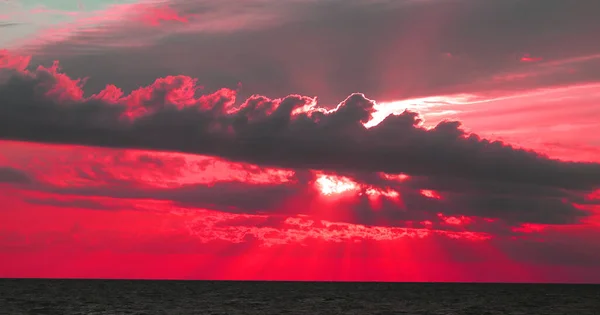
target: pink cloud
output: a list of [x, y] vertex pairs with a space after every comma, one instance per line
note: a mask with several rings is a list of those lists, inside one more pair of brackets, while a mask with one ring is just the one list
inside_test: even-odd
[[0, 50], [0, 69], [14, 69], [20, 71], [24, 71], [29, 65], [32, 56], [26, 56], [14, 55], [8, 52], [10, 51], [3, 49], [5, 50]]
[[520, 59], [521, 62], [538, 62], [543, 60], [543, 58], [541, 57], [533, 57], [529, 54], [524, 54]]
[[140, 20], [153, 26], [159, 26], [163, 22], [168, 22], [172, 21], [184, 23], [188, 23], [189, 22], [188, 18], [180, 15], [177, 11], [170, 7], [145, 7], [147, 8], [142, 8], [139, 17]]

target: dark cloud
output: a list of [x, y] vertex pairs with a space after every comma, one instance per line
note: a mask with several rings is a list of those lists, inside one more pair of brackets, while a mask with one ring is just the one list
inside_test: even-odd
[[0, 183], [26, 184], [32, 183], [32, 179], [23, 171], [8, 167], [0, 167]]
[[[436, 199], [425, 197], [420, 191], [435, 185], [436, 177], [431, 177], [428, 182], [421, 181], [400, 183], [394, 182], [382, 182], [378, 185], [368, 184], [356, 178], [358, 183], [364, 185], [361, 191], [356, 191], [331, 203], [317, 191], [314, 182], [316, 178], [299, 172], [289, 183], [260, 184], [239, 182], [218, 182], [210, 184], [192, 184], [174, 188], [151, 188], [122, 184], [121, 186], [109, 185], [97, 187], [37, 187], [42, 191], [55, 194], [81, 197], [90, 196], [130, 199], [149, 199], [171, 201], [175, 206], [208, 209], [238, 214], [266, 214], [280, 216], [308, 215], [315, 219], [369, 225], [403, 227], [428, 227], [443, 230], [461, 231], [466, 228], [470, 231], [493, 233], [495, 235], [512, 234], [511, 228], [524, 223], [551, 224], [574, 224], [591, 213], [572, 205], [583, 200], [577, 194], [567, 195], [553, 194], [553, 190], [549, 188], [542, 194], [522, 195], [506, 189], [504, 194], [495, 194], [489, 191], [473, 190], [458, 180], [452, 190], [444, 189], [437, 192], [444, 198]], [[373, 200], [365, 192], [369, 187], [381, 190], [392, 189], [400, 194], [399, 200], [383, 197]], [[460, 218], [464, 216], [466, 221], [458, 224], [445, 223], [444, 217]], [[430, 221], [429, 226], [424, 225], [423, 221]], [[90, 209], [95, 209], [98, 205], [92, 204]], [[69, 202], [63, 206], [72, 206]], [[545, 189], [538, 186], [538, 191]]]
[[551, 228], [530, 235], [526, 238], [521, 238], [511, 241], [507, 241], [497, 240], [492, 243], [513, 260], [536, 264], [561, 265], [578, 265], [596, 267], [600, 261], [600, 243], [596, 242], [600, 235], [598, 230], [595, 226], [581, 225], [576, 227], [556, 229]]
[[591, 190], [600, 185], [600, 165], [593, 163], [579, 163], [554, 160], [531, 151], [516, 149], [500, 141], [491, 141], [465, 132], [458, 121], [444, 121], [431, 129], [421, 128], [418, 114], [410, 112], [389, 116], [377, 126], [367, 129], [362, 124], [370, 119], [374, 103], [360, 94], [353, 94], [343, 101], [335, 112], [327, 112], [315, 107], [303, 113], [294, 112], [314, 105], [314, 99], [295, 95], [277, 101], [256, 95], [234, 109], [235, 93], [225, 90], [195, 98], [193, 80], [186, 77], [167, 77], [126, 97], [116, 99], [106, 93], [86, 99], [82, 98], [76, 82], [65, 82], [63, 74], [55, 73], [55, 69], [39, 69], [34, 73], [17, 73], [5, 84], [0, 87], [0, 97], [3, 101], [0, 111], [0, 138], [117, 147], [126, 147], [185, 152], [217, 156], [258, 164], [303, 169], [307, 168], [346, 171], [405, 173], [412, 175], [458, 178], [481, 181], [537, 185], [566, 189]]
[[[354, 92], [362, 92], [379, 100], [395, 100], [420, 95], [500, 89], [528, 89], [549, 84], [562, 84], [599, 79], [598, 72], [588, 70], [598, 67], [598, 59], [570, 64], [567, 68], [575, 72], [567, 73], [564, 66], [548, 66], [549, 62], [600, 53], [600, 46], [596, 38], [600, 25], [596, 12], [600, 12], [600, 4], [593, 1], [530, 0], [486, 1], [471, 0], [449, 1], [292, 1], [276, 4], [266, 1], [246, 1], [241, 10], [237, 1], [173, 1], [171, 6], [183, 14], [200, 17], [190, 20], [188, 31], [168, 33], [132, 28], [127, 24], [108, 33], [75, 32], [68, 40], [38, 48], [43, 54], [35, 61], [44, 62], [60, 59], [69, 73], [79, 77], [93, 75], [89, 80], [89, 91], [97, 91], [107, 83], [114, 83], [128, 91], [149, 83], [148, 79], [177, 73], [201, 78], [202, 84], [208, 88], [235, 87], [241, 81], [243, 97], [256, 93], [273, 97], [282, 97], [289, 94], [318, 95], [325, 104], [330, 105]], [[544, 72], [530, 79], [499, 81], [491, 77], [516, 72]], [[543, 62], [530, 64], [520, 62], [520, 58], [526, 54], [542, 58]], [[126, 44], [146, 38], [148, 42], [137, 49]], [[233, 30], [226, 26], [244, 24]]]
[[[251, 184], [239, 182], [218, 182], [210, 185], [202, 184], [188, 185], [176, 188], [157, 188], [115, 187], [111, 186], [105, 187], [82, 187], [64, 188], [48, 186], [37, 186], [42, 191], [64, 195], [81, 196], [102, 196], [114, 198], [135, 199], [147, 199], [173, 201], [177, 206], [195, 207], [241, 214], [276, 213], [283, 214], [286, 210], [282, 208], [285, 201], [306, 189], [306, 185], [292, 184]], [[71, 202], [57, 201], [53, 199], [49, 200], [30, 199], [33, 203], [48, 202], [52, 205], [58, 205], [71, 206]], [[99, 206], [95, 202], [89, 204], [92, 210]], [[80, 205], [84, 208], [88, 206]]]
[[24, 201], [31, 204], [57, 207], [70, 208], [80, 209], [99, 210], [118, 210], [123, 208], [115, 205], [104, 204], [93, 200], [84, 200], [80, 199], [70, 200], [65, 200], [50, 198], [25, 198]]

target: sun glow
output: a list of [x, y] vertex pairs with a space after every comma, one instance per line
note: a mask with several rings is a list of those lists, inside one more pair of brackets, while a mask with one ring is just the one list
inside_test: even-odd
[[380, 176], [383, 178], [387, 180], [394, 181], [402, 182], [407, 180], [410, 179], [410, 176], [406, 174], [401, 173], [399, 174], [392, 174], [380, 173]]
[[[390, 115], [396, 115], [400, 114], [406, 110], [422, 113], [430, 111], [432, 109], [452, 105], [458, 105], [471, 104], [479, 101], [475, 95], [467, 94], [455, 94], [457, 95], [435, 96], [395, 101], [378, 103], [374, 107], [375, 111], [372, 115], [372, 119], [364, 124], [367, 129], [377, 125]], [[444, 114], [451, 114], [456, 113], [453, 111], [445, 111]]]
[[368, 196], [369, 199], [373, 200], [377, 200], [381, 198], [386, 198], [396, 200], [400, 199], [400, 193], [390, 188], [381, 188], [359, 183], [348, 177], [325, 174], [318, 174], [315, 183], [316, 189], [324, 196], [328, 196], [348, 194], [359, 196]]
[[354, 181], [349, 178], [341, 176], [319, 174], [315, 182], [320, 193], [326, 196], [347, 193], [345, 192], [357, 191], [360, 189], [360, 185]]
[[370, 187], [365, 190], [365, 194], [366, 194], [370, 197], [374, 198], [378, 198], [382, 196], [392, 199], [398, 198], [400, 195], [398, 192], [391, 189], [388, 189], [384, 190], [371, 187]]
[[586, 196], [586, 200], [587, 199], [591, 201], [592, 200], [600, 200], [600, 189], [598, 189]]
[[420, 191], [421, 195], [422, 195], [428, 198], [435, 199], [442, 199], [441, 195], [437, 192], [433, 190], [427, 190], [425, 189]]
[[445, 216], [441, 213], [436, 214], [440, 220], [447, 224], [452, 225], [466, 225], [470, 223], [472, 223], [472, 219], [468, 217], [464, 216]]

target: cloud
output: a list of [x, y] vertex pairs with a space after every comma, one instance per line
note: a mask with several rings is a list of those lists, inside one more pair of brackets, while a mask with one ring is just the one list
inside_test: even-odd
[[102, 210], [115, 210], [120, 209], [116, 205], [105, 204], [92, 200], [86, 199], [64, 200], [53, 198], [27, 198], [23, 200], [29, 204], [36, 205], [41, 205], [57, 207], [62, 207], [79, 209]]
[[[431, 176], [407, 176], [401, 177], [369, 172], [325, 172], [300, 169], [275, 169], [209, 157], [171, 153], [77, 147], [51, 146], [37, 151], [38, 144], [29, 144], [29, 158], [17, 156], [10, 162], [28, 168], [30, 175], [38, 181], [27, 188], [32, 194], [26, 194], [25, 201], [36, 205], [41, 203], [64, 207], [79, 205], [81, 209], [137, 209], [142, 199], [169, 204], [157, 207], [167, 212], [172, 208], [207, 209], [240, 215], [272, 215], [278, 217], [306, 215], [314, 219], [382, 227], [423, 228], [446, 231], [468, 231], [489, 233], [500, 236], [522, 232], [512, 229], [523, 224], [574, 224], [594, 214], [588, 207], [599, 204], [600, 200], [592, 199], [585, 192], [527, 184], [494, 182]], [[18, 147], [7, 146], [7, 150], [18, 151]], [[39, 160], [33, 156], [46, 157]]]
[[0, 23], [0, 28], [4, 28], [13, 27], [20, 25], [20, 23], [16, 23], [4, 22], [5, 23], [1, 22]]
[[31, 178], [23, 171], [8, 167], [0, 167], [0, 183], [24, 184], [27, 184], [32, 182]]
[[519, 261], [537, 264], [562, 265], [574, 265], [597, 266], [600, 259], [598, 252], [600, 246], [600, 242], [584, 240], [596, 240], [600, 234], [597, 226], [582, 225], [584, 226], [570, 226], [543, 230], [531, 235], [527, 238], [514, 240], [509, 242], [505, 241], [498, 241], [495, 245], [510, 258]]
[[197, 80], [186, 76], [172, 76], [158, 79], [151, 85], [125, 95], [113, 85], [90, 97], [83, 97], [83, 80], [69, 78], [55, 65], [48, 68], [40, 66], [34, 72], [17, 70], [0, 89], [0, 98], [5, 100], [0, 109], [0, 138], [115, 147], [128, 147], [202, 154], [279, 167], [325, 169], [339, 171], [379, 172], [442, 177], [453, 177], [484, 181], [528, 184], [569, 189], [590, 190], [600, 185], [600, 164], [563, 162], [530, 151], [514, 148], [499, 141], [491, 141], [465, 132], [458, 121], [442, 121], [432, 129], [421, 128], [418, 114], [407, 111], [399, 115], [391, 115], [372, 128], [364, 127], [375, 111], [375, 102], [360, 94], [352, 94], [332, 111], [317, 106], [315, 98], [293, 95], [278, 100], [256, 95], [237, 106], [235, 91], [226, 89], [197, 96]]
[[[261, 184], [237, 182], [219, 182], [208, 185], [204, 184], [188, 185], [172, 188], [137, 188], [129, 186], [75, 187], [47, 187], [40, 189], [48, 193], [70, 196], [88, 197], [101, 196], [123, 199], [148, 199], [168, 201], [180, 207], [209, 209], [238, 214], [305, 215], [320, 219], [359, 224], [383, 226], [432, 228], [446, 230], [466, 229], [472, 231], [505, 233], [512, 227], [524, 223], [547, 224], [574, 224], [591, 213], [571, 204], [575, 202], [597, 204], [597, 201], [584, 201], [571, 196], [561, 199], [559, 194], [547, 196], [532, 195], [523, 197], [516, 194], [499, 195], [466, 189], [440, 192], [444, 197], [439, 199], [429, 197], [421, 193], [422, 189], [415, 189], [401, 185], [389, 185], [380, 187], [364, 185], [361, 189], [337, 196], [327, 197], [322, 196], [312, 180], [308, 182]], [[400, 197], [381, 195], [372, 192], [383, 192], [387, 190], [396, 192]]]
[[10, 54], [7, 50], [0, 50], [0, 69], [11, 69], [19, 71], [24, 71], [30, 63], [31, 57], [27, 56], [23, 56]]
[[[169, 9], [188, 19], [187, 23], [161, 23], [161, 27], [150, 27], [139, 22], [138, 15], [154, 10], [153, 4], [123, 6], [105, 11], [92, 20], [93, 24], [74, 25], [39, 38], [46, 38], [33, 49], [35, 64], [43, 64], [59, 58], [67, 72], [82, 77], [94, 73], [87, 86], [87, 92], [96, 92], [108, 83], [117, 84], [127, 92], [149, 83], [148, 79], [175, 73], [201, 78], [207, 88], [235, 87], [240, 81], [243, 85], [241, 97], [247, 98], [252, 92], [279, 98], [294, 93], [305, 95], [318, 95], [324, 104], [331, 105], [355, 91], [360, 91], [380, 101], [390, 101], [428, 95], [448, 94], [458, 92], [488, 92], [492, 90], [524, 90], [547, 85], [558, 85], [598, 80], [598, 60], [557, 65], [556, 62], [598, 54], [600, 47], [594, 40], [600, 24], [592, 12], [598, 12], [598, 4], [591, 2], [568, 4], [558, 1], [506, 1], [483, 4], [476, 0], [454, 1], [284, 1], [251, 0], [241, 4], [236, 1], [183, 1], [173, 0], [166, 3]], [[544, 59], [537, 62], [520, 62], [527, 55]], [[115, 17], [108, 22], [101, 18]]]
[[[407, 268], [412, 261], [422, 267], [424, 263], [443, 262], [439, 268], [451, 262], [466, 264], [469, 274], [473, 273], [473, 263], [487, 263], [481, 267], [487, 269], [493, 267], [507, 271], [507, 265], [520, 264], [524, 267], [533, 264], [535, 270], [543, 266], [561, 267], [574, 266], [596, 266], [600, 258], [598, 254], [598, 231], [589, 227], [549, 228], [538, 234], [516, 239], [507, 238], [481, 239], [464, 237], [461, 233], [413, 229], [364, 226], [324, 221], [303, 217], [290, 217], [274, 220], [272, 216], [248, 216], [201, 210], [176, 216], [169, 213], [153, 214], [134, 212], [129, 213], [67, 210], [29, 207], [5, 221], [0, 237], [4, 252], [13, 254], [26, 253], [38, 254], [46, 252], [66, 251], [77, 255], [108, 251], [121, 254], [143, 253], [159, 257], [164, 254], [177, 255], [191, 259], [193, 255], [206, 254], [215, 255], [212, 259], [219, 257], [240, 258], [246, 254], [255, 258], [266, 252], [272, 254], [271, 259], [287, 259], [290, 263], [309, 257], [317, 259], [321, 268], [327, 259], [335, 258], [337, 262], [369, 262], [368, 266], [375, 268], [374, 260], [381, 260], [396, 266], [392, 270]], [[35, 226], [30, 229], [16, 230], [13, 222], [28, 218]], [[49, 225], [47, 220], [58, 215], [62, 218]], [[423, 272], [428, 274], [429, 268], [423, 267]]]
[[183, 23], [187, 23], [189, 22], [188, 18], [184, 16], [180, 16], [177, 11], [167, 6], [168, 7], [150, 7], [142, 8], [142, 12], [139, 17], [140, 20], [153, 26], [158, 26], [164, 22], [173, 21]]
[[[439, 217], [470, 217], [499, 219], [510, 226], [523, 223], [572, 224], [590, 214], [576, 205], [592, 204], [584, 196], [600, 186], [600, 164], [556, 160], [535, 152], [513, 147], [500, 141], [491, 141], [465, 131], [459, 121], [443, 121], [430, 128], [422, 127], [419, 114], [409, 111], [389, 116], [370, 128], [365, 127], [376, 112], [376, 102], [358, 93], [350, 95], [334, 109], [321, 108], [315, 98], [292, 94], [280, 100], [257, 95], [238, 103], [236, 90], [222, 89], [211, 93], [204, 92], [195, 79], [183, 75], [159, 78], [153, 84], [125, 94], [117, 87], [111, 86], [89, 97], [83, 96], [84, 79], [73, 79], [61, 72], [58, 63], [50, 67], [41, 66], [32, 71], [26, 70], [28, 59], [4, 53], [0, 63], [9, 75], [0, 90], [0, 138], [15, 140], [182, 152], [220, 157], [234, 161], [293, 170], [295, 174], [291, 182], [255, 183], [225, 181], [208, 186], [204, 183], [191, 183], [177, 187], [132, 186], [129, 178], [114, 175], [105, 165], [99, 164], [82, 169], [75, 168], [79, 182], [93, 185], [86, 187], [43, 187], [42, 190], [60, 194], [93, 195], [123, 198], [151, 198], [174, 201], [180, 204], [237, 213], [282, 213], [288, 201], [301, 194], [309, 201], [315, 199], [314, 192], [307, 190], [318, 178], [308, 170], [320, 170], [339, 176], [347, 175], [361, 187], [362, 196], [356, 198], [343, 210], [331, 212], [328, 218], [363, 224], [405, 225], [409, 222], [447, 222]], [[148, 170], [173, 169], [150, 155], [140, 155], [133, 161], [116, 157], [111, 167], [144, 163]], [[401, 196], [402, 204], [384, 198], [375, 206], [366, 194], [369, 189], [381, 192], [391, 189]], [[400, 184], [382, 174], [408, 174], [412, 180]], [[436, 192], [441, 198], [432, 198], [423, 194], [426, 189]], [[489, 229], [494, 224], [478, 223], [473, 228]], [[184, 161], [175, 159], [168, 162], [171, 166]]]

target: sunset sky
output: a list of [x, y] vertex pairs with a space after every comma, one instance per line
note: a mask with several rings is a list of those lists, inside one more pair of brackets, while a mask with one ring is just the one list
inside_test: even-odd
[[528, 0], [129, 0], [2, 0], [0, 10], [0, 277], [302, 280], [367, 281], [600, 282], [600, 10], [600, 1]]

